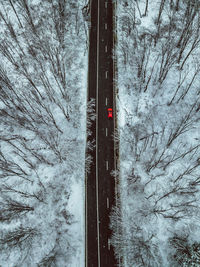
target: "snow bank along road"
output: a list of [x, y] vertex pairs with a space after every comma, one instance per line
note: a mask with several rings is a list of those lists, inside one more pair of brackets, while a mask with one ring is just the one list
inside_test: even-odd
[[96, 110], [97, 118], [93, 123], [91, 128], [92, 132], [92, 136], [87, 137], [89, 141], [96, 140], [96, 145], [95, 149], [92, 153], [93, 161], [90, 172], [86, 178], [86, 252], [85, 263], [86, 267], [112, 267], [117, 266], [110, 240], [111, 232], [109, 229], [109, 216], [114, 200], [115, 185], [114, 180], [110, 173], [114, 168], [114, 143], [112, 137], [114, 126], [114, 120], [109, 120], [107, 116], [107, 110], [109, 107], [114, 109], [113, 86], [113, 62], [112, 58], [113, 38], [113, 28], [112, 17], [113, 13], [112, 0], [91, 0], [91, 19], [90, 42], [89, 58], [88, 101], [92, 98], [96, 99]]

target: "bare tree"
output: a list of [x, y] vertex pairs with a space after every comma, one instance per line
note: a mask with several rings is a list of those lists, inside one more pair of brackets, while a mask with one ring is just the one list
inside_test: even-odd
[[167, 142], [167, 147], [169, 147], [176, 138], [186, 132], [190, 130], [192, 126], [195, 121], [195, 112], [196, 114], [195, 107], [196, 107], [199, 100], [197, 99], [193, 104], [192, 106], [187, 113], [179, 122], [174, 129], [172, 129]]
[[145, 17], [147, 15], [148, 9], [148, 2], [150, 1], [146, 0], [145, 10], [144, 15]]
[[55, 267], [57, 266], [56, 262], [57, 264], [57, 257], [58, 257], [60, 253], [57, 250], [55, 246], [37, 265], [39, 267], [46, 267], [46, 266], [51, 267]]
[[21, 227], [13, 231], [7, 232], [6, 232], [1, 236], [0, 241], [0, 245], [1, 249], [6, 249], [7, 247], [10, 249], [12, 249], [13, 247], [17, 247], [24, 246], [22, 247], [26, 248], [26, 246], [30, 247], [32, 242], [33, 237], [37, 234], [37, 231], [33, 228], [21, 228]]
[[18, 3], [23, 10], [23, 13], [22, 13], [26, 21], [27, 21], [31, 28], [32, 32], [36, 34], [37, 33], [36, 28], [34, 24], [33, 19], [31, 13], [31, 12], [28, 1], [26, 0], [19, 0]]
[[172, 98], [168, 104], [169, 105], [171, 105], [175, 98], [178, 92], [182, 86], [186, 79], [189, 73], [190, 72], [184, 72], [184, 74], [181, 70], [179, 73], [179, 80], [177, 85], [177, 89], [176, 87], [175, 92]]
[[15, 7], [14, 6], [12, 0], [9, 0], [9, 2], [16, 16], [18, 21], [21, 28], [23, 28], [22, 23], [19, 17]]
[[172, 248], [173, 248], [173, 252], [171, 254], [171, 258], [172, 264], [179, 264], [187, 266], [198, 266], [200, 263], [200, 258], [199, 254], [200, 250], [200, 245], [197, 243], [196, 242], [192, 244], [189, 243], [188, 236], [184, 234], [180, 235], [174, 234], [174, 236], [169, 239], [169, 242]]
[[17, 201], [13, 199], [8, 196], [3, 196], [3, 200], [4, 201], [0, 202], [1, 207], [0, 208], [0, 221], [2, 222], [6, 221], [10, 221], [23, 215], [27, 213], [28, 212], [33, 211], [34, 209], [33, 207], [29, 205], [19, 201]]

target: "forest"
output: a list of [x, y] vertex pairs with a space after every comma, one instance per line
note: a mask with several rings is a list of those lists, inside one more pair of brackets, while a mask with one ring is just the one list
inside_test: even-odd
[[72, 208], [73, 186], [79, 187], [80, 193], [83, 186], [85, 149], [85, 110], [86, 102], [85, 95], [87, 63], [85, 57], [87, 49], [87, 33], [81, 11], [86, 1], [60, 0], [0, 0], [0, 252], [0, 266], [68, 266], [73, 262], [78, 261], [83, 249], [83, 241], [84, 233], [80, 231], [80, 221], [83, 211]]
[[200, 46], [200, 0], [137, 0], [133, 1], [119, 0], [116, 4], [116, 28], [117, 41], [115, 45], [117, 61], [117, 103], [119, 127], [114, 136], [115, 140], [119, 143], [119, 169], [114, 175], [118, 176], [120, 187], [120, 195], [111, 217], [111, 226], [113, 230], [112, 243], [115, 249], [116, 257], [121, 259], [121, 266], [140, 267], [138, 266], [160, 267], [183, 266], [187, 267], [200, 265], [200, 227], [199, 223], [200, 215], [200, 98], [199, 80], [200, 76], [200, 64], [199, 60]]

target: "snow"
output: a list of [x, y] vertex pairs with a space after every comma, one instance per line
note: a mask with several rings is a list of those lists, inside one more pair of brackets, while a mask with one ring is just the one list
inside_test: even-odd
[[[169, 4], [176, 1], [165, 1], [161, 16], [160, 29], [155, 23], [158, 16], [161, 1], [149, 1], [147, 16], [144, 16], [146, 1], [130, 1], [122, 0], [117, 2], [117, 57], [118, 79], [117, 83], [118, 89], [117, 102], [119, 133], [120, 138], [119, 157], [120, 169], [119, 180], [120, 186], [119, 190], [120, 196], [116, 207], [113, 211], [111, 227], [114, 231], [112, 240], [117, 256], [123, 257], [124, 266], [134, 267], [139, 266], [177, 266], [184, 263], [186, 259], [170, 240], [177, 236], [180, 240], [187, 235], [187, 247], [192, 246], [195, 242], [199, 244], [199, 186], [196, 182], [199, 176], [199, 142], [200, 138], [199, 127], [199, 87], [198, 82], [200, 77], [198, 57], [199, 43], [185, 62], [187, 55], [195, 38], [196, 24], [196, 16], [193, 22], [193, 32], [180, 58], [180, 49], [176, 45], [187, 21], [183, 15], [187, 5], [180, 2], [179, 10], [174, 13]], [[169, 35], [169, 27], [170, 19], [174, 16], [175, 25]], [[183, 262], [176, 262], [173, 255], [178, 255]]]
[[84, 198], [84, 194], [85, 188], [83, 185], [83, 183], [79, 181], [79, 182], [73, 184], [72, 187], [72, 192], [68, 205], [68, 209], [70, 213], [74, 215], [78, 223], [74, 223], [71, 228], [71, 232], [73, 232], [73, 237], [76, 241], [76, 243], [78, 239], [79, 244], [79, 248], [77, 251], [76, 255], [74, 255], [74, 259], [72, 261], [73, 263], [69, 266], [72, 267], [78, 267], [83, 265], [85, 253], [84, 255], [84, 239], [85, 219], [85, 214], [83, 213], [84, 209], [84, 202], [85, 204]]
[[[86, 1], [67, 1], [66, 6], [67, 18], [64, 24], [64, 36], [61, 35], [61, 28], [56, 32], [56, 27], [62, 27], [62, 20], [59, 16], [57, 1], [52, 1], [53, 7], [49, 1], [34, 0], [28, 3], [33, 24], [29, 19], [23, 5], [23, 1], [14, 3], [18, 18], [10, 5], [9, 1], [1, 1], [0, 8], [3, 15], [13, 28], [14, 36], [1, 18], [1, 31], [0, 42], [1, 64], [0, 73], [1, 77], [0, 108], [0, 174], [1, 178], [0, 185], [0, 247], [1, 251], [0, 260], [0, 266], [48, 266], [52, 265], [78, 267], [83, 266], [84, 260], [84, 227], [84, 182], [86, 135], [87, 80], [88, 56], [86, 42], [87, 27], [82, 17], [81, 9]], [[24, 204], [33, 209], [27, 212], [21, 211], [14, 214], [10, 205], [15, 201], [21, 206], [21, 210]], [[26, 238], [19, 245], [20, 239], [15, 243], [8, 241], [9, 234], [16, 241], [17, 232], [22, 235], [25, 229]], [[11, 216], [7, 219], [7, 214]]]

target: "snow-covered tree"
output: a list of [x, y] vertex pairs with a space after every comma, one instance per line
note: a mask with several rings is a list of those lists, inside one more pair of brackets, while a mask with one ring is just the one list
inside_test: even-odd
[[86, 39], [84, 24], [81, 11], [86, 1], [47, 0], [41, 1], [17, 0], [0, 0], [0, 26], [1, 30], [0, 41], [0, 193], [0, 266], [66, 266], [77, 257], [82, 249], [83, 232], [71, 231], [71, 225], [79, 222], [81, 214], [71, 212], [71, 196], [73, 192], [72, 185], [79, 183], [82, 188], [84, 173], [85, 134], [85, 101], [84, 92], [86, 84], [84, 78]]
[[120, 141], [119, 146], [120, 174], [119, 172], [120, 197], [111, 217], [111, 226], [114, 231], [112, 241], [117, 257], [123, 258], [124, 266], [175, 266], [170, 257], [172, 246], [169, 240], [185, 225], [190, 244], [199, 244], [200, 240], [193, 235], [189, 230], [192, 226], [197, 236], [199, 229], [199, 218], [200, 194], [199, 190], [200, 150], [199, 142], [200, 138], [199, 130], [200, 124], [199, 108], [200, 102], [200, 93], [198, 81], [200, 77], [198, 54], [200, 50], [199, 37], [199, 15], [200, 7], [198, 1], [172, 1], [168, 0], [160, 1], [124, 1], [117, 1], [117, 31], [118, 35], [116, 52], [118, 57], [118, 79], [117, 84], [119, 92], [117, 99], [117, 108], [119, 112], [119, 129], [118, 137]]

